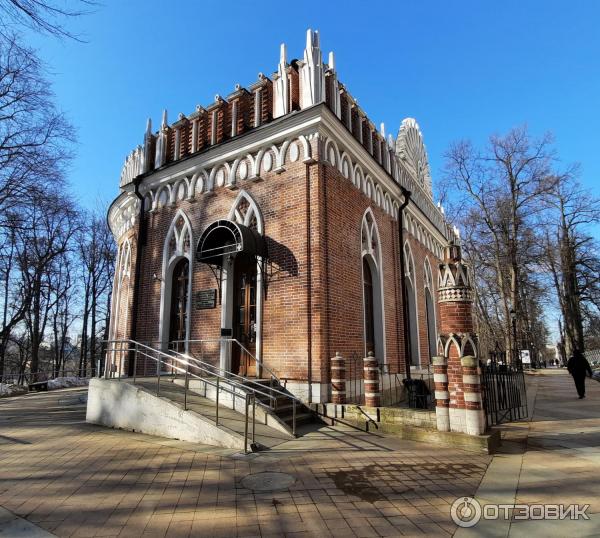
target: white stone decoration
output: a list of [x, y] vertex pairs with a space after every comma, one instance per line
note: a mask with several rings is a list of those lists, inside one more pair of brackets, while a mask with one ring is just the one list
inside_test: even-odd
[[295, 162], [299, 159], [299, 155], [300, 155], [298, 146], [296, 142], [292, 142], [289, 147], [289, 157], [291, 162]]
[[420, 129], [415, 119], [411, 118], [407, 118], [402, 121], [396, 141], [396, 153], [399, 158], [409, 169], [415, 177], [420, 187], [426, 192], [430, 199], [433, 199], [431, 177], [427, 154]]
[[325, 101], [325, 74], [319, 40], [319, 35], [318, 31], [313, 32], [310, 28], [307, 32], [306, 44], [303, 61], [300, 64], [300, 107], [303, 109]]
[[127, 157], [123, 166], [120, 179], [120, 188], [132, 182], [134, 178], [143, 173], [144, 167], [144, 150], [142, 146], [137, 146]]
[[277, 72], [273, 77], [274, 84], [273, 87], [273, 119], [286, 115], [289, 111], [289, 92], [287, 71], [286, 50], [286, 45], [282, 43], [280, 47], [280, 60], [278, 66]]
[[221, 169], [219, 169], [216, 175], [216, 182], [217, 186], [221, 187], [224, 185], [225, 181], [225, 173], [222, 167]]
[[242, 160], [239, 165], [238, 168], [238, 174], [240, 179], [243, 180], [247, 179], [248, 175], [248, 165], [246, 160]]
[[[375, 344], [375, 354], [379, 362], [384, 364], [387, 362], [386, 349], [385, 326], [385, 316], [383, 286], [383, 269], [380, 237], [376, 221], [372, 210], [369, 206], [363, 215], [361, 226], [361, 261], [366, 261], [370, 267], [373, 280], [372, 284], [373, 288], [373, 317]], [[364, 325], [366, 329], [366, 319], [364, 319]], [[366, 299], [363, 295], [363, 305]], [[367, 351], [365, 341], [365, 356]], [[363, 319], [365, 314], [363, 309]]]
[[328, 76], [330, 87], [331, 93], [330, 106], [334, 114], [341, 120], [341, 96], [340, 91], [339, 84], [335, 67], [335, 60], [334, 53], [330, 51], [329, 55], [328, 68]]
[[155, 168], [159, 168], [165, 164], [167, 155], [167, 135], [168, 125], [167, 114], [167, 110], [164, 109], [162, 119], [161, 128], [158, 134], [156, 143], [155, 162]]
[[272, 157], [270, 152], [266, 152], [263, 157], [263, 169], [266, 173], [271, 171], [273, 162], [272, 161]]
[[[174, 268], [181, 259], [188, 259], [188, 294], [186, 312], [191, 312], [192, 297], [193, 255], [193, 233], [190, 219], [184, 211], [179, 209], [171, 222], [163, 247], [161, 287], [161, 299], [159, 325], [159, 334], [163, 347], [168, 346], [171, 308], [172, 276]], [[186, 320], [186, 346], [190, 331], [190, 314]]]

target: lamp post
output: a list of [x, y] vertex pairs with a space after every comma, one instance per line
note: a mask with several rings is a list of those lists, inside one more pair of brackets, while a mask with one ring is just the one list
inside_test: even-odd
[[515, 310], [511, 308], [510, 312], [510, 316], [512, 324], [512, 331], [513, 351], [513, 355], [512, 360], [515, 366], [519, 365], [518, 364], [518, 352], [517, 348], [516, 327], [517, 315]]

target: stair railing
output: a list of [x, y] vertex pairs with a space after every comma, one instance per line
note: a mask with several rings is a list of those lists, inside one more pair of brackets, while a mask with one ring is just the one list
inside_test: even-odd
[[[236, 385], [241, 387], [246, 392], [249, 390], [254, 393], [268, 398], [269, 402], [269, 408], [275, 411], [277, 408], [279, 398], [287, 400], [292, 404], [292, 434], [296, 436], [296, 423], [297, 405], [303, 403], [296, 396], [278, 389], [274, 385], [281, 386], [281, 382], [273, 371], [258, 361], [259, 360], [236, 339], [222, 338], [220, 339], [194, 340], [189, 340], [186, 342], [196, 344], [213, 343], [228, 343], [229, 345], [236, 344], [253, 359], [255, 360], [257, 365], [261, 364], [261, 369], [269, 374], [269, 382], [268, 393], [264, 392], [266, 388], [261, 383], [248, 377], [241, 376], [217, 366], [199, 359], [188, 351], [184, 352], [175, 351], [179, 348], [188, 346], [181, 346], [186, 343], [183, 341], [170, 342], [168, 346], [170, 352], [198, 364], [200, 368], [211, 371], [216, 375], [226, 379]], [[265, 404], [259, 400], [257, 405], [261, 406]], [[163, 342], [154, 342], [160, 346]]]
[[[156, 395], [160, 397], [160, 387], [161, 377], [180, 375], [184, 376], [184, 409], [187, 410], [187, 404], [190, 378], [195, 378], [203, 382], [207, 386], [212, 386], [216, 389], [215, 425], [219, 427], [219, 392], [223, 391], [230, 394], [233, 401], [241, 394], [223, 384], [224, 377], [199, 365], [179, 354], [165, 352], [143, 343], [132, 340], [127, 339], [123, 340], [113, 340], [105, 342], [106, 357], [104, 375], [104, 379], [116, 379], [121, 382], [130, 378], [134, 384], [137, 380], [140, 360], [143, 360], [143, 376], [146, 377], [148, 359], [156, 364]], [[247, 389], [243, 391], [245, 396], [244, 429], [244, 452], [248, 453], [249, 426], [251, 426], [251, 448], [255, 443], [256, 419], [255, 415], [256, 399], [256, 391]], [[205, 371], [216, 378], [213, 382], [211, 378], [201, 376], [190, 370], [190, 366], [194, 369]], [[125, 367], [129, 365], [130, 361], [133, 361], [132, 373], [131, 378], [125, 371]], [[234, 382], [234, 389], [242, 390], [242, 386]], [[171, 370], [171, 374], [162, 370], [164, 366]], [[250, 407], [252, 407], [252, 413], [250, 416]], [[227, 383], [232, 384], [228, 379]]]

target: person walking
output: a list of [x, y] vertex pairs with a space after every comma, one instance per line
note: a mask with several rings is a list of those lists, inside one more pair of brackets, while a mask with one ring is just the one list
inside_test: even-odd
[[574, 350], [573, 355], [568, 359], [567, 368], [569, 372], [573, 377], [578, 394], [580, 399], [585, 398], [585, 378], [587, 372], [591, 378], [592, 376], [592, 371], [589, 363], [581, 351], [577, 350]]

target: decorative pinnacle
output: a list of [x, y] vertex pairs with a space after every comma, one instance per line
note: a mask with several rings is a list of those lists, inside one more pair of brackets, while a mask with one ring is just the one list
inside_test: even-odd
[[146, 135], [150, 135], [152, 132], [152, 121], [150, 117], [147, 120]]
[[332, 51], [329, 52], [328, 63], [329, 68], [331, 71], [335, 71], [335, 61], [334, 52]]
[[380, 127], [380, 131], [382, 136], [385, 138], [385, 126], [384, 122], [381, 122]]
[[286, 58], [287, 54], [286, 53], [287, 51], [285, 43], [281, 43], [280, 48], [280, 65], [286, 66]]
[[167, 110], [165, 109], [164, 108], [162, 118], [161, 129], [167, 129], [168, 125], [167, 114]]
[[317, 48], [320, 46], [319, 34], [318, 30], [313, 32], [313, 30], [309, 28], [307, 30], [306, 49]]

